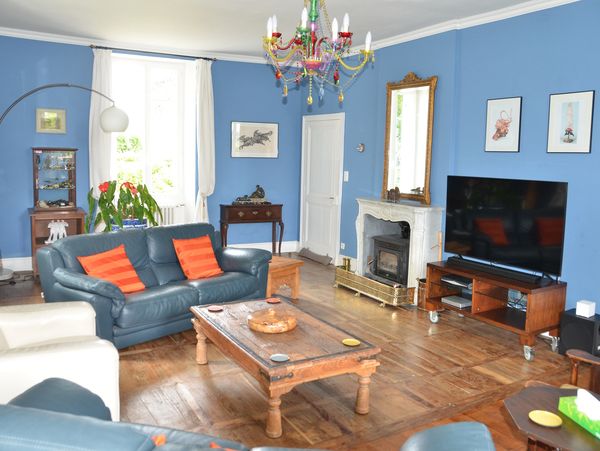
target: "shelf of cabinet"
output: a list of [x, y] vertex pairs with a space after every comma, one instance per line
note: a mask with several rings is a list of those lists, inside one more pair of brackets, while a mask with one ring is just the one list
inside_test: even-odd
[[[34, 207], [40, 208], [45, 208], [45, 203], [61, 200], [66, 201], [72, 209], [76, 209], [76, 155], [77, 149], [73, 148], [55, 148], [37, 147], [32, 149], [33, 154], [33, 187]], [[55, 186], [60, 184], [64, 186]]]

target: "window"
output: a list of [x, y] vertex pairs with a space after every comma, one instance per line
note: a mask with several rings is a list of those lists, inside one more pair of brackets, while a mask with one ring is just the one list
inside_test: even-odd
[[136, 184], [145, 183], [160, 206], [172, 206], [185, 204], [186, 192], [194, 192], [195, 130], [195, 69], [193, 61], [163, 58], [153, 58], [119, 54], [112, 54], [112, 96], [119, 107], [128, 113], [130, 121], [128, 129], [123, 133], [113, 135], [112, 146], [111, 177], [119, 182], [130, 181]]

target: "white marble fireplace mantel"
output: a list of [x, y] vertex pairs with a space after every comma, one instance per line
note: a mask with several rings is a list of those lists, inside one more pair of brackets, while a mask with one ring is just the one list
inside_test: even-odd
[[439, 253], [438, 238], [441, 228], [443, 208], [436, 206], [428, 206], [409, 201], [398, 203], [387, 202], [374, 199], [358, 198], [359, 210], [356, 222], [357, 246], [357, 258], [356, 273], [363, 276], [367, 272], [368, 258], [373, 257], [374, 249], [372, 237], [377, 235], [399, 233], [398, 221], [406, 221], [410, 227], [409, 261], [408, 268], [408, 287], [417, 287], [417, 279], [426, 277], [426, 263], [433, 261], [437, 261]]

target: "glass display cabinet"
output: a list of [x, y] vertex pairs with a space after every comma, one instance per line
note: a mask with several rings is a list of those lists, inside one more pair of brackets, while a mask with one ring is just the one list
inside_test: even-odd
[[67, 210], [76, 209], [76, 148], [33, 148], [33, 182], [34, 204], [35, 211]]

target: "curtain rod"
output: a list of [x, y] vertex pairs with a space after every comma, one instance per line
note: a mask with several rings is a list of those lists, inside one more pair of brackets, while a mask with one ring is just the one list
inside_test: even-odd
[[149, 51], [130, 49], [110, 47], [94, 45], [90, 45], [90, 48], [95, 49], [115, 50], [119, 51], [134, 52], [149, 54], [152, 54], [168, 56], [181, 58], [196, 59], [200, 59], [210, 61], [216, 61], [216, 58], [205, 57], [186, 55], [177, 54], [160, 52], [156, 51]]

